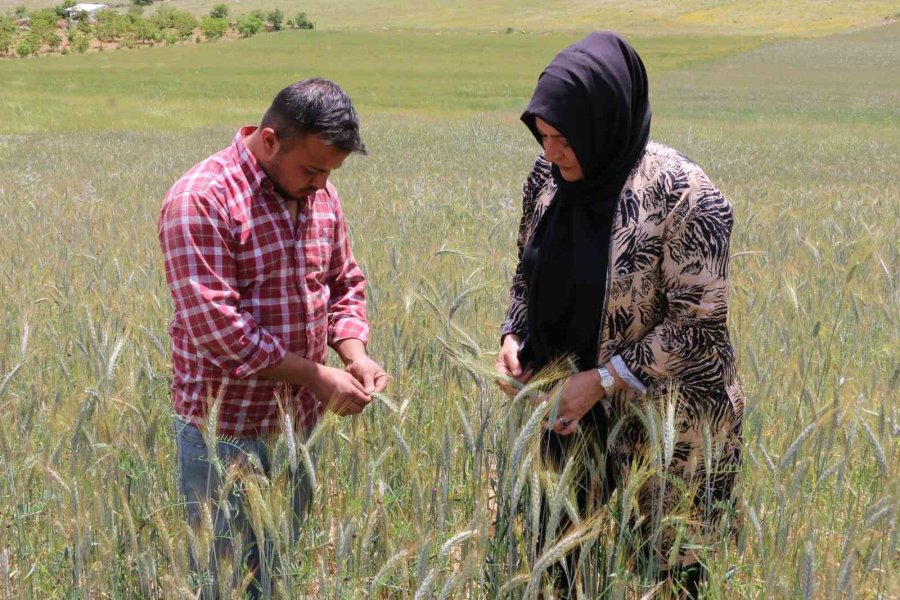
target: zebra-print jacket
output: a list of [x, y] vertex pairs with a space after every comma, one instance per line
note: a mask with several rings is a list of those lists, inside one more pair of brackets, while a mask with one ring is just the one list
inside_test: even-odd
[[[666, 145], [651, 141], [628, 178], [620, 196], [613, 221], [606, 302], [596, 308], [603, 311], [597, 365], [610, 361], [630, 388], [604, 401], [609, 416], [624, 416], [630, 403], [648, 393], [665, 392], [674, 383], [679, 395], [679, 441], [694, 444], [702, 433], [701, 418], [712, 419], [712, 433], [740, 437], [744, 399], [727, 330], [729, 239], [733, 222], [732, 206], [698, 165]], [[536, 161], [523, 189], [523, 211], [518, 242], [520, 263], [511, 285], [509, 311], [501, 333], [527, 334], [527, 290], [521, 268], [521, 252], [556, 193], [548, 160], [541, 154]], [[630, 453], [627, 447], [618, 448], [624, 454]], [[692, 449], [681, 447], [688, 455]]]

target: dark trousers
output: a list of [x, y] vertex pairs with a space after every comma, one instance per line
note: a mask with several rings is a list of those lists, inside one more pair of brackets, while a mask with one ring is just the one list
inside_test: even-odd
[[[250, 470], [260, 470], [265, 475], [271, 475], [271, 455], [263, 439], [245, 439], [217, 442], [216, 450], [222, 471], [216, 468], [208, 458], [209, 453], [201, 431], [195, 426], [176, 419], [175, 427], [180, 489], [184, 497], [188, 524], [197, 531], [208, 513], [212, 527], [211, 547], [192, 547], [190, 554], [191, 570], [203, 599], [219, 598], [219, 589], [231, 590], [239, 587], [245, 569], [255, 572], [247, 595], [252, 598], [271, 597], [273, 588], [273, 568], [276, 563], [273, 542], [268, 539], [259, 539], [251, 526], [246, 500], [238, 484], [222, 491], [222, 475], [236, 462]], [[293, 517], [292, 521], [293, 535], [297, 536], [313, 492], [303, 468], [291, 476]], [[227, 583], [221, 580], [229, 576], [221, 567], [225, 561], [241, 561], [245, 568], [232, 571], [236, 575]], [[202, 540], [203, 536], [197, 535], [196, 540]]]

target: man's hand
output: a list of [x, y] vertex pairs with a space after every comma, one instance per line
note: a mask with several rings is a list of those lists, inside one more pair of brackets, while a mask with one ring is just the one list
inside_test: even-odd
[[[521, 344], [521, 339], [516, 334], [507, 334], [504, 338], [502, 347], [494, 366], [499, 375], [512, 378], [524, 385], [532, 378], [533, 371], [530, 367], [523, 370], [518, 359], [518, 354]], [[498, 379], [497, 382], [502, 391], [512, 398], [518, 391], [515, 386], [502, 379]]]
[[341, 416], [359, 414], [372, 400], [371, 394], [383, 391], [387, 384], [387, 375], [382, 367], [367, 357], [365, 346], [359, 339], [346, 339], [335, 344], [335, 349], [347, 367], [346, 371], [321, 365], [290, 352], [286, 353], [284, 360], [280, 363], [259, 372], [261, 376], [269, 379], [306, 387], [315, 395], [321, 405]]
[[358, 414], [371, 402], [372, 398], [366, 391], [361, 383], [349, 372], [326, 366], [318, 365], [317, 374], [307, 385], [323, 406], [341, 416]]
[[362, 385], [367, 394], [383, 392], [387, 385], [388, 381], [388, 375], [382, 367], [368, 356], [362, 356], [355, 359], [348, 363], [346, 367], [347, 371]]
[[365, 344], [360, 340], [353, 338], [348, 338], [335, 343], [333, 347], [344, 363], [348, 372], [361, 384], [367, 394], [382, 392], [386, 387], [388, 380], [388, 376], [382, 367], [368, 356]]
[[[568, 378], [565, 382], [559, 402], [559, 408], [556, 421], [552, 423], [548, 423], [545, 427], [552, 430], [561, 435], [569, 435], [578, 429], [579, 422], [605, 394], [597, 370], [591, 370], [577, 373]], [[539, 401], [546, 401], [546, 396]]]

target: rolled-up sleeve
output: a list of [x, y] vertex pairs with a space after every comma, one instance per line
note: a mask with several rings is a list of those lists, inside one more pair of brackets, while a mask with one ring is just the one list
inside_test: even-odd
[[339, 197], [335, 188], [329, 184], [329, 197], [335, 217], [335, 231], [328, 275], [328, 284], [331, 291], [327, 310], [328, 330], [328, 343], [332, 345], [345, 339], [358, 339], [365, 343], [369, 340], [370, 327], [367, 319], [365, 290], [366, 278], [353, 255], [347, 226]]
[[191, 341], [213, 362], [233, 377], [244, 378], [281, 362], [286, 354], [281, 341], [262, 328], [248, 311], [241, 309], [241, 298], [237, 289], [235, 260], [230, 231], [230, 218], [214, 199], [195, 194], [183, 194], [167, 198], [159, 217], [158, 234], [163, 253], [166, 280], [174, 301], [176, 324], [184, 328]]

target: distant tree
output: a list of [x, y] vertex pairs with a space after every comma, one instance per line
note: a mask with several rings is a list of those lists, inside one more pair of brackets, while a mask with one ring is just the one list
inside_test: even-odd
[[266, 19], [266, 15], [262, 9], [255, 9], [249, 13], [250, 15], [259, 19], [265, 23]]
[[205, 17], [201, 22], [200, 28], [204, 36], [207, 40], [218, 40], [224, 35], [228, 28], [228, 21], [224, 18]]
[[94, 29], [97, 37], [100, 41], [107, 42], [112, 42], [118, 40], [125, 32], [129, 24], [128, 19], [110, 8], [96, 12]]
[[32, 33], [30, 33], [21, 39], [17, 47], [16, 51], [19, 56], [23, 58], [30, 55], [33, 56], [37, 56], [42, 48], [42, 41], [39, 35]]
[[85, 10], [79, 11], [75, 17], [77, 24], [77, 29], [81, 32], [85, 34], [90, 36], [93, 32], [93, 30], [88, 13]]
[[19, 19], [24, 18], [28, 16], [28, 12], [27, 8], [23, 5], [18, 5], [14, 10], [14, 18]]
[[250, 37], [256, 34], [263, 29], [264, 21], [252, 13], [250, 14], [240, 15], [237, 19], [237, 27], [240, 34], [244, 37]]
[[31, 14], [30, 23], [30, 35], [32, 35], [34, 41], [29, 43], [33, 49], [37, 48], [38, 50], [45, 45], [49, 46], [51, 50], [56, 50], [62, 45], [62, 39], [58, 32], [58, 17], [54, 9], [41, 9]]
[[210, 18], [219, 19], [226, 19], [229, 13], [229, 9], [227, 5], [223, 3], [215, 5], [210, 12], [209, 15]]
[[178, 11], [178, 13], [175, 24], [175, 28], [182, 40], [186, 40], [190, 38], [195, 28], [197, 28], [199, 24], [198, 20], [191, 14], [186, 11]]
[[62, 39], [59, 34], [55, 31], [50, 31], [42, 36], [42, 41], [47, 44], [52, 51], [58, 50], [62, 43]]
[[17, 28], [14, 20], [10, 17], [6, 17], [0, 16], [0, 54], [4, 54], [10, 51], [14, 43], [17, 32]]
[[312, 22], [308, 20], [306, 12], [299, 12], [294, 21], [296, 27], [300, 29], [307, 30], [312, 30], [316, 26]]
[[272, 26], [275, 31], [281, 30], [283, 25], [284, 20], [284, 16], [283, 12], [279, 9], [275, 9], [267, 15], [267, 20]]
[[166, 45], [172, 45], [176, 44], [179, 40], [177, 33], [173, 30], [167, 30], [164, 34], [163, 38]]
[[196, 18], [189, 12], [169, 6], [163, 5], [158, 9], [152, 19], [162, 30], [173, 29], [180, 40], [186, 40], [190, 38], [194, 30], [199, 24]]
[[137, 6], [149, 6], [153, 4], [154, 0], [132, 0], [132, 3]]
[[129, 31], [136, 41], [147, 43], [159, 42], [162, 38], [161, 30], [157, 24], [150, 20], [142, 17], [135, 18], [129, 27]]
[[172, 26], [172, 22], [171, 13], [176, 10], [173, 6], [163, 4], [154, 13], [151, 18], [161, 29], [166, 29]]
[[64, 0], [63, 4], [58, 5], [53, 9], [56, 14], [59, 18], [65, 18], [69, 15], [67, 9], [71, 8], [76, 4], [76, 0]]
[[49, 32], [57, 29], [58, 18], [54, 9], [40, 9], [30, 14], [30, 21], [29, 25], [30, 31], [42, 36]]
[[38, 56], [43, 45], [43, 40], [38, 34], [30, 33], [25, 37], [25, 41], [31, 46], [32, 50], [32, 56]]

